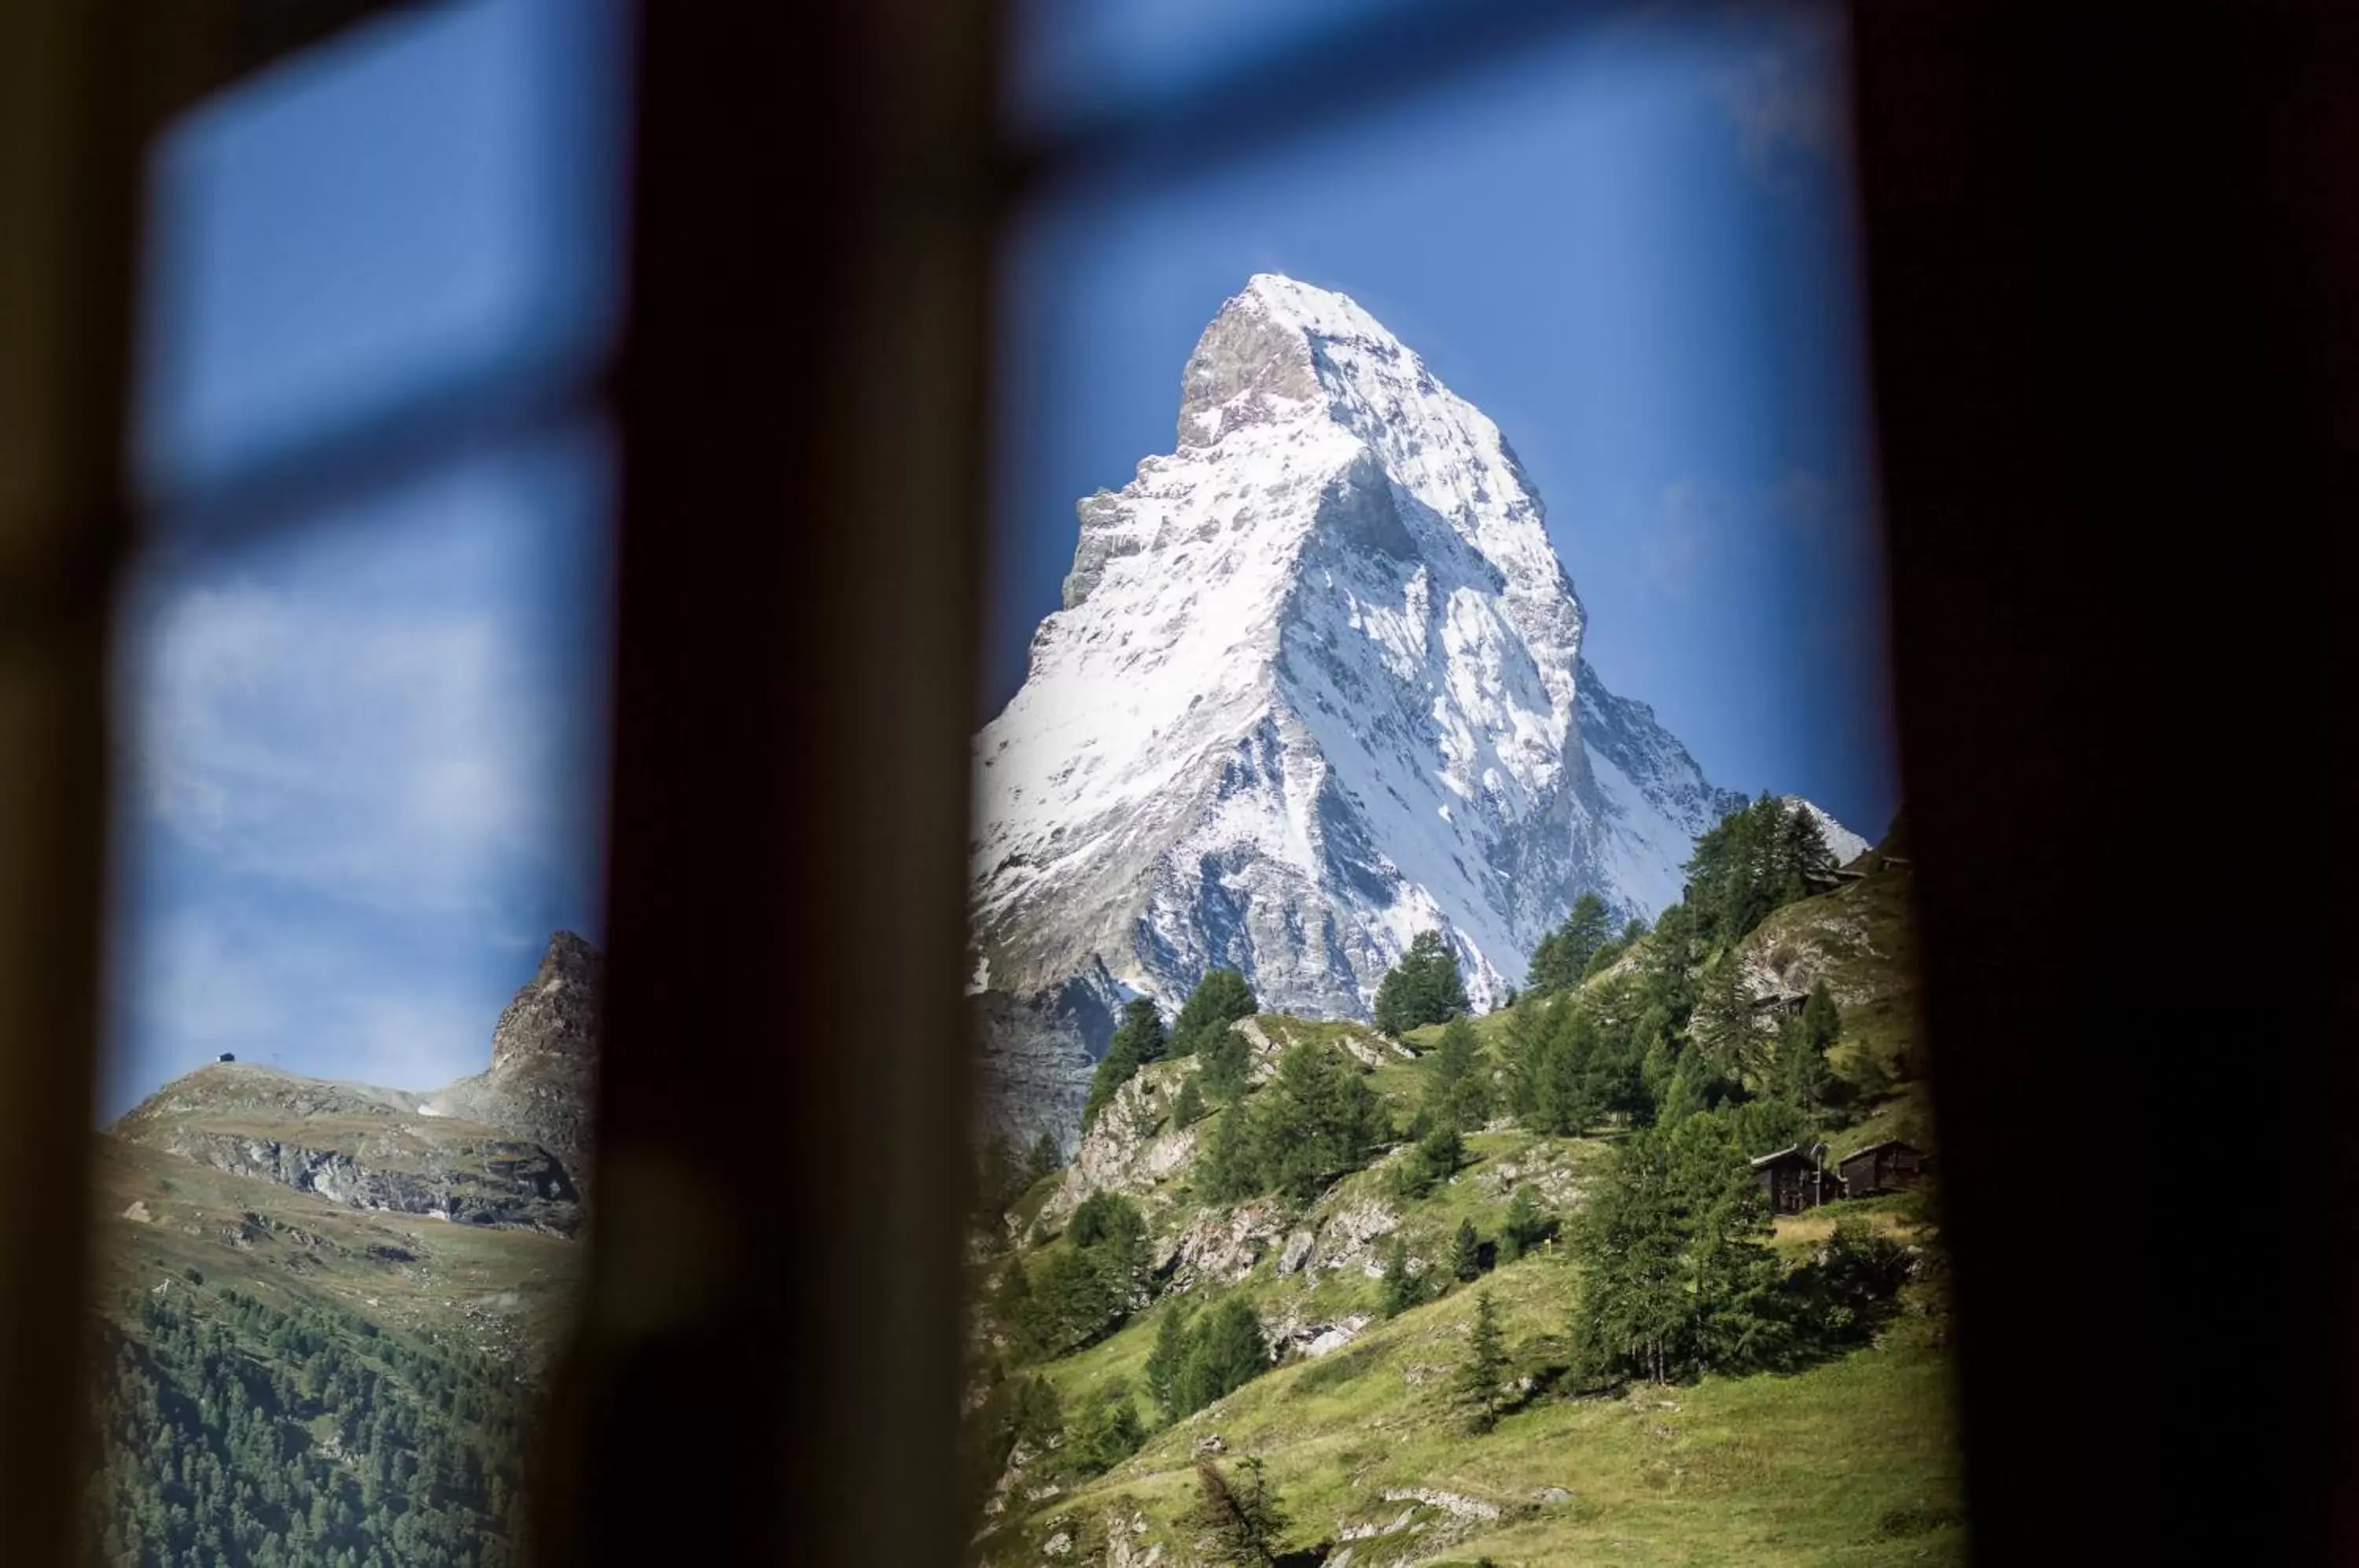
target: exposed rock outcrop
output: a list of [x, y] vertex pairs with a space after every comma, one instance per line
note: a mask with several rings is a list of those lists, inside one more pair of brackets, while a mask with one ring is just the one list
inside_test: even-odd
[[554, 934], [534, 977], [519, 989], [494, 1027], [490, 1065], [485, 1073], [458, 1081], [426, 1099], [432, 1114], [465, 1118], [515, 1133], [541, 1146], [563, 1161], [574, 1182], [586, 1189], [590, 1183], [596, 1067], [604, 978], [604, 957], [585, 940], [568, 931]]

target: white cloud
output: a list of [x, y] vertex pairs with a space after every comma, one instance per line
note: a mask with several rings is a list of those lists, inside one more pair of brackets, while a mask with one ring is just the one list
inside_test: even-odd
[[264, 875], [372, 905], [444, 912], [486, 907], [522, 857], [539, 853], [565, 784], [558, 728], [536, 703], [518, 629], [486, 613], [357, 604], [349, 597], [242, 583], [187, 588], [161, 605], [136, 655], [135, 767], [153, 820], [232, 871]]
[[595, 929], [596, 817], [603, 782], [603, 508], [595, 467], [563, 452], [447, 475], [375, 506], [232, 556], [159, 563], [125, 604], [118, 707], [125, 745], [110, 1112], [223, 1051], [304, 1072], [425, 1089], [483, 1068], [498, 1008], [527, 975], [552, 924]]

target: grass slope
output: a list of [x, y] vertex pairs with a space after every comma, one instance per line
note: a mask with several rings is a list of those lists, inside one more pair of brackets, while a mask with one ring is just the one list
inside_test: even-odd
[[[1190, 1563], [1195, 1453], [1215, 1435], [1228, 1456], [1260, 1455], [1289, 1516], [1288, 1547], [1364, 1568], [1415, 1563], [1810, 1565], [1963, 1563], [1965, 1540], [1939, 1267], [1906, 1289], [1903, 1309], [1872, 1345], [1799, 1371], [1571, 1399], [1550, 1387], [1565, 1362], [1578, 1276], [1560, 1252], [1545, 1250], [1386, 1321], [1377, 1269], [1387, 1236], [1351, 1265], [1310, 1278], [1280, 1274], [1273, 1247], [1234, 1286], [1168, 1296], [1101, 1343], [1033, 1370], [1054, 1383], [1069, 1411], [1123, 1378], [1150, 1422], [1158, 1415], [1143, 1390], [1145, 1366], [1164, 1317], [1239, 1294], [1272, 1326], [1370, 1319], [1353, 1342], [1318, 1359], [1295, 1358], [1150, 1439], [1123, 1465], [1067, 1490], [1016, 1478], [1015, 1504], [977, 1543], [989, 1564], [1143, 1561], [1159, 1544], [1166, 1563]], [[1844, 1001], [1843, 1052], [1870, 1052], [1899, 1080], [1896, 1091], [1826, 1137], [1839, 1153], [1887, 1136], [1932, 1147], [1921, 1094], [1906, 873], [1892, 869], [1778, 910], [1745, 941], [1747, 961], [1783, 985], [1824, 978]], [[1462, 1220], [1495, 1240], [1516, 1187], [1529, 1184], [1559, 1215], [1578, 1209], [1611, 1138], [1549, 1138], [1509, 1128], [1468, 1137], [1469, 1165], [1425, 1199], [1404, 1204], [1389, 1178], [1404, 1149], [1343, 1179], [1295, 1222], [1378, 1203], [1393, 1209], [1410, 1257], [1440, 1265]], [[1524, 1402], [1486, 1435], [1470, 1435], [1447, 1390], [1466, 1350], [1476, 1290], [1493, 1295], [1517, 1374], [1533, 1380]], [[1775, 1244], [1790, 1266], [1806, 1260], [1846, 1215], [1906, 1243], [1933, 1243], [1920, 1203], [1886, 1197], [1778, 1221]], [[1422, 1095], [1424, 1062], [1384, 1062], [1367, 1079], [1404, 1123]], [[1263, 1016], [1270, 1039], [1344, 1048], [1364, 1027]], [[1152, 1214], [1191, 1211], [1185, 1167], [1134, 1194]], [[1508, 1018], [1500, 1012], [1473, 1021], [1497, 1062]], [[1047, 1182], [1026, 1196], [1016, 1235], [1042, 1207]], [[1410, 1034], [1411, 1047], [1430, 1051], [1439, 1029]]]
[[[1959, 1474], [1951, 1439], [1950, 1374], [1935, 1316], [1905, 1316], [1877, 1345], [1799, 1373], [1633, 1390], [1624, 1399], [1568, 1399], [1542, 1393], [1485, 1436], [1469, 1436], [1448, 1401], [1448, 1380], [1463, 1354], [1476, 1288], [1460, 1287], [1442, 1299], [1372, 1326], [1345, 1350], [1282, 1367], [1154, 1438], [1134, 1458], [1040, 1508], [988, 1553], [991, 1563], [1038, 1562], [1044, 1543], [1060, 1531], [1085, 1540], [1108, 1517], [1145, 1516], [1149, 1540], [1184, 1541], [1195, 1443], [1216, 1433], [1230, 1454], [1260, 1454], [1295, 1523], [1288, 1541], [1299, 1549], [1333, 1541], [1349, 1527], [1389, 1523], [1405, 1510], [1383, 1494], [1412, 1487], [1450, 1492], [1498, 1510], [1496, 1520], [1462, 1521], [1433, 1508], [1414, 1508], [1424, 1532], [1362, 1541], [1354, 1563], [1424, 1561], [1420, 1546], [1436, 1534], [1455, 1535], [1441, 1561], [1781, 1565], [1963, 1562]], [[1562, 1259], [1546, 1254], [1499, 1269], [1480, 1282], [1497, 1306], [1518, 1372], [1541, 1373], [1560, 1361], [1575, 1280]], [[1074, 1392], [1117, 1374], [1138, 1379], [1158, 1321], [1151, 1312], [1110, 1340], [1048, 1371]]]

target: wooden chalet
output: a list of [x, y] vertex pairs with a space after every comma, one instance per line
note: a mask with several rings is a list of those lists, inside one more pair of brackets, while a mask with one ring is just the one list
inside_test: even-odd
[[1846, 1196], [1840, 1173], [1826, 1169], [1796, 1146], [1751, 1160], [1753, 1179], [1767, 1197], [1773, 1214], [1793, 1214]]
[[1904, 1140], [1889, 1139], [1856, 1150], [1837, 1162], [1848, 1195], [1861, 1197], [1911, 1190], [1919, 1185], [1930, 1160], [1924, 1153]]

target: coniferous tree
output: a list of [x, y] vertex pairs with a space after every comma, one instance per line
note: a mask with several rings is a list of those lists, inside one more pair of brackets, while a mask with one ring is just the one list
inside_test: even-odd
[[1172, 1115], [1175, 1129], [1184, 1129], [1202, 1118], [1205, 1112], [1203, 1098], [1199, 1086], [1201, 1073], [1190, 1074], [1183, 1083], [1174, 1102]]
[[1280, 1059], [1277, 1074], [1264, 1092], [1257, 1128], [1266, 1184], [1281, 1188], [1299, 1201], [1307, 1202], [1333, 1179], [1362, 1166], [1388, 1132], [1382, 1105], [1365, 1082], [1333, 1052], [1304, 1041], [1290, 1048]]
[[1195, 1181], [1205, 1201], [1215, 1203], [1234, 1203], [1265, 1190], [1259, 1131], [1245, 1105], [1233, 1105], [1217, 1118], [1206, 1138]]
[[1257, 1011], [1258, 1004], [1251, 986], [1239, 971], [1230, 968], [1215, 968], [1208, 972], [1189, 995], [1173, 1024], [1169, 1050], [1174, 1057], [1194, 1054], [1213, 1037]]
[[1607, 942], [1610, 934], [1610, 918], [1603, 901], [1595, 892], [1584, 892], [1576, 899], [1566, 920], [1542, 938], [1530, 958], [1526, 989], [1543, 996], [1577, 988], [1595, 953]]
[[1061, 1404], [1053, 1384], [1037, 1376], [1020, 1375], [1011, 1380], [1009, 1400], [1013, 1435], [1036, 1450], [1044, 1449], [1064, 1430]]
[[1502, 1261], [1512, 1263], [1532, 1250], [1555, 1231], [1557, 1221], [1540, 1210], [1530, 1185], [1517, 1186], [1511, 1200], [1502, 1228], [1499, 1249]]
[[1454, 1381], [1453, 1391], [1470, 1431], [1479, 1433], [1493, 1430], [1506, 1404], [1505, 1377], [1507, 1364], [1506, 1346], [1488, 1290], [1477, 1293], [1474, 1321], [1471, 1329], [1468, 1356]]
[[1028, 1162], [1031, 1179], [1037, 1181], [1060, 1169], [1064, 1161], [1061, 1149], [1052, 1133], [1042, 1131], [1032, 1146]]
[[1257, 1377], [1270, 1366], [1270, 1351], [1266, 1334], [1250, 1302], [1233, 1294], [1209, 1309], [1195, 1330], [1182, 1377], [1181, 1392], [1190, 1410], [1201, 1409]]
[[1706, 1064], [1719, 1077], [1735, 1084], [1759, 1079], [1767, 1040], [1742, 968], [1734, 954], [1723, 954], [1706, 971], [1696, 1004], [1692, 1030]]
[[1243, 1099], [1248, 1091], [1252, 1048], [1245, 1035], [1234, 1026], [1212, 1033], [1196, 1050], [1201, 1062], [1200, 1073], [1205, 1093], [1223, 1103], [1233, 1105]]
[[1244, 1477], [1234, 1483], [1210, 1456], [1198, 1461], [1199, 1503], [1189, 1519], [1201, 1533], [1209, 1560], [1234, 1568], [1276, 1568], [1277, 1547], [1287, 1521], [1275, 1489], [1267, 1484], [1261, 1459], [1249, 1455], [1236, 1463]]
[[1122, 1021], [1093, 1073], [1083, 1114], [1083, 1127], [1091, 1126], [1106, 1103], [1146, 1065], [1165, 1057], [1169, 1044], [1159, 1015], [1153, 1001], [1141, 996], [1125, 1003]]
[[1473, 1280], [1480, 1276], [1482, 1269], [1479, 1237], [1471, 1219], [1462, 1220], [1453, 1239], [1452, 1255], [1452, 1273], [1462, 1282]]
[[1574, 1350], [1583, 1374], [1593, 1378], [1641, 1377], [1661, 1382], [1707, 1370], [1735, 1373], [1788, 1363], [1796, 1345], [1792, 1315], [1775, 1256], [1767, 1246], [1767, 1212], [1727, 1116], [1698, 1112], [1664, 1129], [1636, 1134], [1618, 1148], [1613, 1164], [1574, 1233], [1575, 1252], [1584, 1277], [1573, 1320]]
[[1038, 1333], [1040, 1323], [1033, 1309], [1033, 1290], [1020, 1255], [1011, 1258], [1006, 1268], [1001, 1274], [995, 1298], [997, 1318], [1010, 1336], [1010, 1352], [1018, 1359], [1028, 1359], [1040, 1354], [1045, 1347]]
[[1569, 998], [1550, 1008], [1544, 1024], [1530, 1030], [1516, 1075], [1516, 1109], [1519, 1119], [1530, 1129], [1554, 1136], [1578, 1136], [1598, 1119], [1602, 1107], [1594, 1103], [1592, 1089], [1593, 1059], [1598, 1049], [1598, 1029], [1590, 1009]]
[[1684, 1244], [1666, 1135], [1637, 1133], [1617, 1148], [1608, 1175], [1573, 1231], [1573, 1250], [1582, 1270], [1582, 1288], [1575, 1302], [1573, 1327], [1575, 1352], [1592, 1376], [1636, 1376], [1661, 1383], [1680, 1372], [1690, 1352], [1684, 1279]]
[[1145, 1434], [1128, 1383], [1119, 1377], [1110, 1380], [1083, 1404], [1074, 1421], [1068, 1454], [1071, 1464], [1083, 1474], [1098, 1474], [1122, 1462], [1144, 1444]]
[[1490, 1116], [1490, 1083], [1473, 1024], [1463, 1017], [1451, 1020], [1445, 1027], [1428, 1068], [1422, 1109], [1429, 1124], [1447, 1123], [1462, 1130], [1476, 1130]]
[[1456, 955], [1437, 931], [1419, 932], [1408, 953], [1381, 980], [1373, 1010], [1375, 1028], [1395, 1037], [1423, 1025], [1443, 1023], [1470, 1010]]
[[1786, 902], [1795, 901], [1830, 882], [1837, 864], [1814, 813], [1798, 802], [1788, 807], [1777, 831], [1776, 858]]
[[1791, 1353], [1793, 1333], [1779, 1266], [1767, 1243], [1770, 1228], [1767, 1206], [1726, 1118], [1708, 1116], [1690, 1118], [1671, 1136], [1675, 1181], [1680, 1192], [1697, 1368], [1734, 1373], [1782, 1365]]
[[1427, 1294], [1425, 1281], [1411, 1270], [1405, 1242], [1397, 1236], [1387, 1251], [1382, 1283], [1383, 1311], [1386, 1317], [1396, 1316], [1422, 1301]]
[[1183, 1403], [1189, 1360], [1193, 1346], [1187, 1312], [1182, 1305], [1175, 1301], [1165, 1312], [1143, 1374], [1150, 1394], [1163, 1412], [1167, 1421], [1176, 1421], [1194, 1407]]

